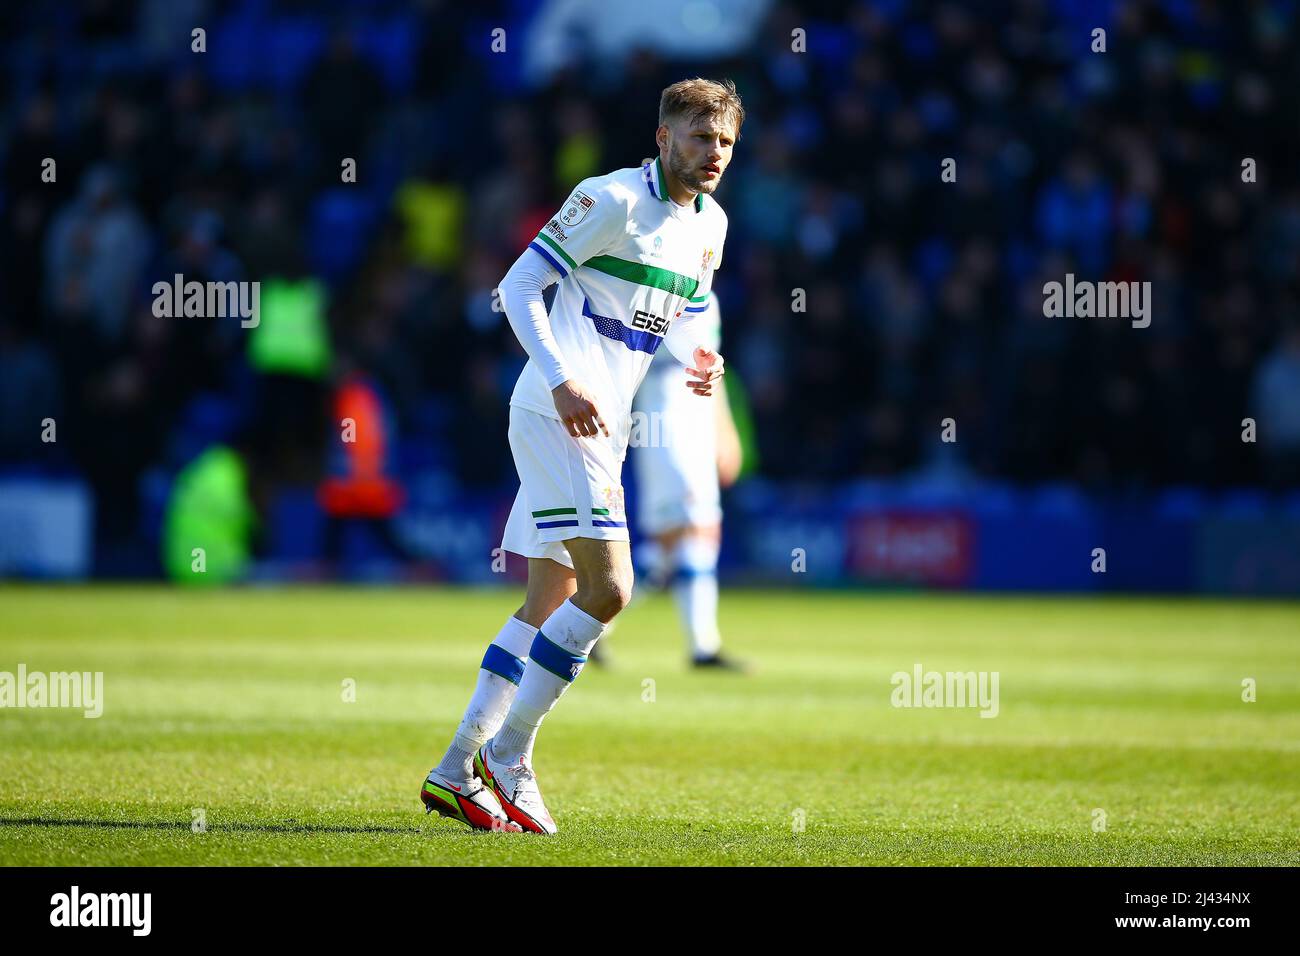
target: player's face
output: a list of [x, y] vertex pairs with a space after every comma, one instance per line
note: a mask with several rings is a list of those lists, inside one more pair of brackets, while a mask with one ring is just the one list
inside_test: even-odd
[[690, 191], [712, 194], [716, 189], [731, 159], [735, 137], [734, 130], [717, 117], [690, 121], [679, 120], [668, 127], [668, 165], [674, 176]]

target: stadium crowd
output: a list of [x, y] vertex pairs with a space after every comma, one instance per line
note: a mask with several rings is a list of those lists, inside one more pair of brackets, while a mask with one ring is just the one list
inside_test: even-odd
[[[1295, 485], [1300, 482], [1300, 101], [1300, 37], [1294, 4], [1264, 0], [1227, 7], [1184, 0], [1114, 4], [1004, 0], [977, 14], [965, 4], [881, 2], [772, 5], [749, 48], [709, 63], [639, 49], [616, 62], [594, 61], [576, 36], [569, 64], [532, 85], [511, 56], [490, 51], [491, 27], [526, 32], [529, 3], [349, 3], [323, 15], [320, 3], [79, 0], [62, 8], [0, 10], [3, 193], [0, 197], [0, 469], [73, 469], [95, 488], [100, 537], [130, 536], [138, 526], [141, 477], [151, 468], [180, 468], [205, 427], [218, 439], [251, 429], [287, 480], [310, 478], [326, 445], [328, 396], [344, 373], [365, 371], [393, 411], [395, 468], [443, 468], [466, 486], [512, 488], [505, 402], [524, 359], [492, 294], [509, 265], [578, 181], [650, 156], [660, 89], [685, 75], [733, 77], [749, 115], [719, 199], [731, 220], [718, 288], [724, 319], [723, 349], [753, 418], [761, 476], [818, 483], [943, 469], [1016, 481], [1063, 480], [1110, 493], [1172, 485]], [[1153, 282], [1154, 320], [1146, 330], [1120, 320], [1044, 318], [1042, 285], [1071, 273], [1094, 279]], [[178, 273], [189, 281], [261, 280], [263, 328], [248, 332], [236, 321], [155, 317], [151, 286]], [[311, 339], [312, 355], [287, 356], [275, 328]], [[944, 418], [956, 419], [957, 445], [939, 445]], [[205, 53], [191, 50], [192, 25], [207, 24]], [[58, 421], [58, 443], [41, 442], [43, 419]], [[1244, 417], [1257, 419], [1258, 443], [1242, 442]], [[343, 159], [356, 159], [356, 183], [341, 181]], [[794, 29], [807, 30], [806, 52], [791, 50]], [[1095, 26], [1106, 27], [1105, 52], [1093, 52]], [[947, 157], [956, 159], [954, 183], [940, 178]], [[42, 179], [45, 158], [56, 159], [56, 180]], [[1254, 182], [1243, 182], [1243, 159], [1254, 159]]]

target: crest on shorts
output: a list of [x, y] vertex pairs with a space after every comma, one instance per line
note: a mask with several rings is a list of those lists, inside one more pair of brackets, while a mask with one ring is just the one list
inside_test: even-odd
[[575, 192], [565, 204], [560, 217], [562, 222], [568, 226], [575, 226], [583, 220], [589, 211], [595, 204], [595, 200], [584, 192], [579, 190]]
[[623, 486], [607, 487], [602, 490], [605, 504], [612, 518], [624, 517], [625, 511], [625, 499]]

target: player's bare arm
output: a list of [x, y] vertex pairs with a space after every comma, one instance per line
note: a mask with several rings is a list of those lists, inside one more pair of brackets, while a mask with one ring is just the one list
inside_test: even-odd
[[718, 382], [715, 400], [715, 422], [717, 439], [716, 462], [719, 484], [724, 488], [732, 486], [738, 478], [744, 462], [743, 449], [727, 397], [725, 382]]

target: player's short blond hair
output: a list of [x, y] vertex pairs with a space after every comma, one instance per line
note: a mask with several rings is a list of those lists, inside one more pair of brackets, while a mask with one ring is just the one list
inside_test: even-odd
[[734, 82], [729, 79], [719, 81], [709, 80], [698, 77], [677, 82], [663, 89], [659, 110], [659, 122], [662, 127], [677, 118], [685, 118], [692, 122], [702, 119], [719, 119], [724, 126], [729, 124], [738, 138], [745, 115], [745, 111]]

